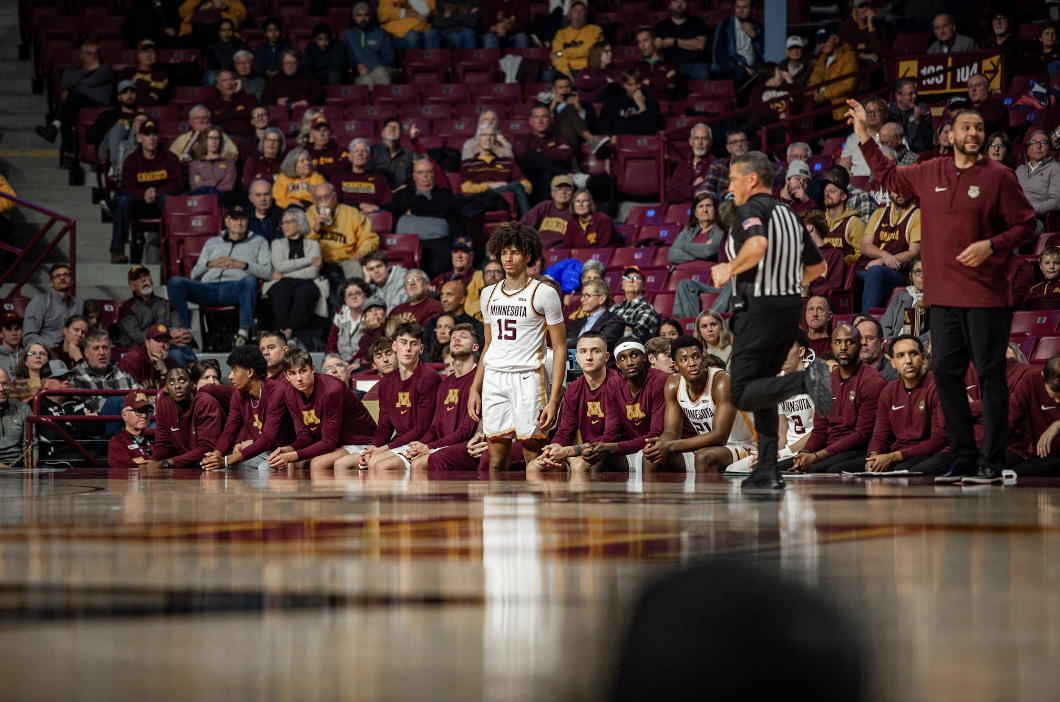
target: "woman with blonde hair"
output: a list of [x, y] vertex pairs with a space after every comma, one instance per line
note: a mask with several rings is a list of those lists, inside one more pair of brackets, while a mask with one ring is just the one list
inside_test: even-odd
[[565, 236], [564, 246], [571, 248], [605, 247], [609, 245], [613, 234], [613, 225], [611, 219], [605, 214], [598, 211], [591, 193], [586, 189], [579, 189], [573, 195], [571, 208], [572, 216], [572, 226], [568, 226]]
[[15, 377], [8, 389], [8, 397], [25, 402], [29, 402], [37, 391], [41, 389], [40, 369], [53, 358], [52, 353], [41, 343], [32, 343], [24, 350], [15, 371]]
[[[488, 124], [494, 127], [495, 135], [495, 142], [492, 154], [499, 158], [515, 158], [511, 143], [504, 137], [500, 130], [500, 122], [498, 114], [494, 109], [487, 109], [479, 114], [478, 127]], [[477, 136], [469, 138], [463, 143], [461, 160], [475, 159], [479, 152]]]
[[719, 312], [712, 310], [707, 310], [700, 313], [695, 320], [694, 331], [694, 337], [703, 344], [705, 351], [721, 359], [728, 366], [732, 351], [732, 344], [733, 338], [724, 319]]
[[300, 126], [295, 139], [297, 146], [302, 147], [306, 147], [309, 142], [312, 122], [318, 116], [322, 116], [325, 111], [321, 108], [310, 107], [303, 114]]
[[304, 209], [313, 203], [312, 188], [316, 185], [326, 183], [324, 177], [316, 171], [308, 151], [303, 148], [294, 148], [286, 155], [280, 167], [280, 174], [273, 185], [273, 197], [278, 207], [285, 208], [296, 205]]

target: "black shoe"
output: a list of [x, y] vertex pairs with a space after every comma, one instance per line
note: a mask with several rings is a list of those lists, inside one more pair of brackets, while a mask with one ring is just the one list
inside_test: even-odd
[[769, 469], [765, 470], [757, 468], [741, 483], [741, 489], [747, 490], [750, 489], [781, 490], [785, 488], [785, 483], [779, 471], [774, 469]]
[[834, 400], [831, 387], [831, 372], [825, 362], [820, 359], [816, 359], [806, 370], [806, 389], [814, 404], [815, 412], [822, 417], [827, 417], [831, 412], [834, 406]]
[[979, 467], [978, 471], [972, 475], [967, 475], [963, 478], [962, 483], [967, 484], [981, 484], [983, 485], [996, 483], [1001, 484], [1003, 480], [1001, 469], [991, 466], [984, 465]]
[[976, 470], [975, 466], [962, 466], [958, 464], [954, 464], [948, 472], [942, 475], [936, 476], [933, 481], [938, 484], [953, 484], [958, 483], [975, 474]]
[[58, 136], [58, 131], [53, 124], [49, 124], [36, 127], [36, 133], [49, 142], [54, 143]]

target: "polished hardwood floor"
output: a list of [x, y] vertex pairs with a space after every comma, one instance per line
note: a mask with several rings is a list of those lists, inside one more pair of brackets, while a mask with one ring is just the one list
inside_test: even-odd
[[608, 696], [612, 662], [633, 604], [645, 585], [676, 568], [718, 555], [752, 561], [824, 593], [862, 627], [866, 644], [868, 700], [1056, 700], [1060, 690], [1060, 480], [1024, 481], [1009, 487], [937, 487], [927, 479], [795, 479], [781, 496], [747, 496], [721, 476], [544, 475], [394, 475], [170, 471], [0, 471], [0, 700], [604, 700]]

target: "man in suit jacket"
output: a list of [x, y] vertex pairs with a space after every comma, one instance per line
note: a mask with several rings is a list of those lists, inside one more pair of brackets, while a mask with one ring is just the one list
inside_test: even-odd
[[626, 321], [606, 308], [612, 298], [611, 289], [607, 282], [601, 279], [592, 279], [583, 284], [581, 290], [581, 306], [585, 316], [571, 322], [567, 336], [567, 345], [569, 349], [575, 349], [579, 335], [587, 331], [596, 331], [602, 333], [606, 340], [608, 350], [612, 355], [609, 365], [614, 366], [614, 349], [625, 333]]

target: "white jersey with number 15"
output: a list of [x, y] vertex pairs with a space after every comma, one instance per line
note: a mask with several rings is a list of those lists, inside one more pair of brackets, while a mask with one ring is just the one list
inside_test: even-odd
[[555, 289], [536, 280], [530, 280], [524, 287], [516, 291], [504, 290], [505, 280], [486, 288], [481, 292], [483, 322], [491, 331], [491, 343], [482, 361], [488, 370], [516, 373], [534, 371], [542, 368], [546, 350], [545, 335], [546, 325], [563, 324], [562, 303]]

